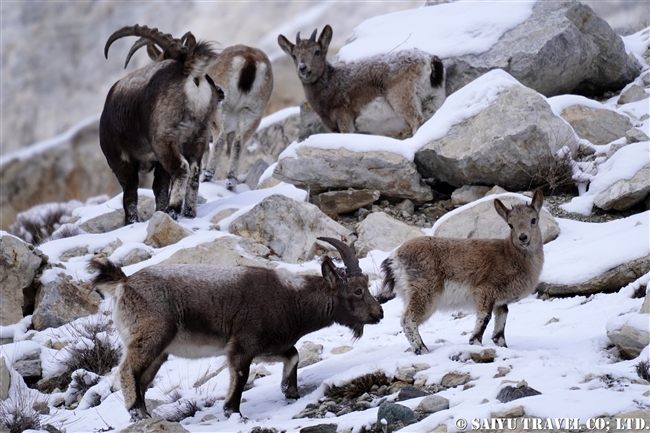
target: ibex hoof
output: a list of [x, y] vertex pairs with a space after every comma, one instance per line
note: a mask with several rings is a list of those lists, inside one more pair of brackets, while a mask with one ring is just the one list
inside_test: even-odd
[[214, 176], [214, 172], [204, 171], [203, 176], [202, 182], [208, 182], [212, 180]]
[[423, 346], [423, 347], [418, 348], [414, 350], [414, 352], [417, 356], [418, 355], [428, 354], [429, 352], [428, 348], [427, 348]]
[[131, 420], [134, 422], [140, 421], [147, 418], [151, 418], [151, 415], [143, 408], [134, 408], [128, 411], [131, 417]]
[[227, 190], [234, 192], [236, 188], [237, 184], [237, 180], [234, 178], [227, 178], [226, 181], [226, 186]]
[[472, 345], [482, 346], [482, 342], [480, 340], [473, 338], [469, 340], [469, 344]]

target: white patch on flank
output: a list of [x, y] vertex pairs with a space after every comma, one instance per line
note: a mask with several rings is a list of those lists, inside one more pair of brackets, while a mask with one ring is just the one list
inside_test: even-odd
[[197, 86], [194, 81], [195, 77], [189, 76], [184, 85], [184, 90], [188, 99], [191, 109], [196, 112], [203, 112], [209, 105], [211, 100], [212, 94], [211, 86], [208, 83], [204, 76], [198, 79], [200, 84]]
[[435, 306], [436, 310], [447, 310], [466, 309], [475, 310], [475, 304], [471, 289], [468, 285], [463, 284], [453, 281], [445, 281], [444, 286], [444, 290], [440, 297], [436, 298]]
[[180, 331], [171, 343], [165, 350], [165, 353], [184, 358], [193, 359], [197, 359], [217, 356], [226, 354], [226, 344], [220, 340], [194, 335]]
[[377, 97], [362, 109], [355, 121], [355, 127], [359, 132], [370, 133], [381, 133], [398, 132], [409, 128], [405, 121], [398, 115], [384, 97]]

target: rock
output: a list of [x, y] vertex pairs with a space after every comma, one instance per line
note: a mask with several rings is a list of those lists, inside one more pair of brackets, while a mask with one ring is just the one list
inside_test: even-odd
[[[650, 320], [650, 316], [643, 314], [631, 313], [626, 315], [613, 318], [607, 324], [607, 336], [616, 346], [624, 357], [631, 359], [638, 357], [643, 350], [650, 344], [650, 331], [647, 325]], [[635, 323], [640, 324], [644, 326], [636, 326]]]
[[454, 207], [459, 207], [472, 202], [479, 199], [483, 197], [491, 190], [489, 187], [474, 185], [463, 185], [461, 188], [457, 189], [452, 193], [451, 197], [452, 203]]
[[147, 260], [153, 256], [152, 251], [140, 248], [136, 248], [127, 253], [121, 261], [121, 265], [124, 267], [141, 262]]
[[[124, 226], [124, 209], [119, 209], [112, 212], [100, 215], [94, 218], [90, 219], [79, 225], [81, 229], [88, 233], [106, 233], [115, 230]], [[141, 221], [148, 221], [153, 215], [155, 211], [155, 201], [153, 198], [145, 196], [138, 196], [138, 216]]]
[[414, 376], [416, 372], [416, 369], [412, 367], [400, 367], [394, 377], [395, 380], [401, 381], [412, 384], [414, 381]]
[[357, 226], [358, 239], [354, 246], [358, 257], [365, 257], [369, 251], [375, 250], [379, 250], [387, 252], [392, 250], [406, 241], [418, 237], [425, 235], [421, 230], [395, 219], [383, 212], [376, 212], [368, 215], [366, 219]]
[[109, 257], [113, 254], [116, 249], [123, 245], [123, 242], [118, 238], [100, 250], [95, 252], [95, 256], [101, 255], [103, 257]]
[[62, 391], [66, 390], [68, 386], [72, 380], [72, 372], [68, 371], [64, 371], [55, 375], [43, 378], [38, 381], [35, 386], [41, 393], [51, 394], [56, 390]]
[[260, 177], [269, 166], [270, 164], [262, 159], [258, 159], [251, 168], [248, 173], [246, 177], [245, 183], [252, 191], [256, 188], [259, 182]]
[[278, 161], [273, 177], [304, 189], [309, 188], [313, 195], [332, 189], [343, 189], [348, 188], [378, 190], [382, 196], [399, 199], [409, 199], [416, 203], [431, 201], [433, 197], [430, 187], [424, 184], [414, 164], [396, 153], [372, 151], [366, 152], [354, 152], [344, 148], [332, 149], [322, 149], [305, 146], [301, 146], [296, 149], [296, 158], [287, 157]]
[[[558, 151], [566, 146], [574, 155], [577, 148], [577, 140], [571, 127], [562, 119], [553, 113], [545, 98], [533, 90], [520, 85], [502, 71], [492, 71], [458, 91], [458, 98], [474, 100], [476, 93], [494, 92], [494, 100], [485, 103], [485, 107], [477, 114], [451, 127], [445, 136], [429, 142], [416, 152], [414, 161], [422, 178], [430, 178], [458, 187], [465, 185], [499, 185], [508, 190], [517, 191], [533, 187], [544, 182], [537, 177], [541, 171], [558, 159]], [[493, 83], [511, 80], [511, 85], [492, 89]], [[439, 112], [447, 111], [451, 106], [451, 96]]]
[[502, 188], [499, 186], [495, 186], [490, 189], [490, 190], [486, 192], [484, 196], [502, 194], [509, 192], [503, 188]]
[[608, 109], [597, 109], [580, 105], [573, 105], [562, 111], [561, 115], [571, 126], [579, 137], [588, 140], [592, 143], [601, 145], [606, 144], [625, 136], [625, 134], [632, 126], [629, 118]]
[[[453, 238], [476, 238], [483, 239], [498, 238], [502, 239], [509, 236], [510, 230], [507, 224], [496, 212], [493, 200], [486, 200], [476, 203], [471, 203], [461, 208], [454, 214], [445, 219], [434, 227], [433, 236]], [[544, 243], [550, 242], [559, 235], [560, 229], [556, 220], [546, 209], [542, 208], [540, 219], [540, 228], [542, 232], [542, 238]], [[498, 198], [511, 209], [513, 205], [525, 203], [522, 196], [518, 198], [511, 195], [494, 195], [493, 198]]]
[[144, 243], [155, 248], [160, 248], [174, 244], [186, 237], [192, 235], [192, 232], [183, 227], [175, 221], [166, 213], [160, 211], [155, 213], [149, 222], [147, 228], [147, 236]]
[[407, 199], [395, 206], [395, 209], [401, 212], [403, 216], [407, 217], [408, 216], [412, 216], [415, 211], [415, 207], [412, 201], [411, 201]]
[[67, 250], [60, 255], [59, 260], [63, 262], [67, 262], [70, 258], [79, 257], [83, 256], [89, 253], [88, 248], [85, 246], [80, 246]]
[[524, 416], [525, 412], [523, 406], [519, 405], [520, 406], [515, 406], [500, 412], [495, 412], [491, 414], [491, 418], [519, 418]]
[[40, 355], [40, 348], [26, 353], [23, 357], [14, 362], [13, 367], [23, 378], [28, 383], [33, 383], [42, 377], [42, 369]]
[[467, 384], [471, 379], [470, 374], [467, 373], [451, 372], [444, 375], [441, 380], [441, 385], [447, 388], [451, 388]]
[[333, 348], [331, 351], [331, 353], [336, 355], [338, 354], [342, 354], [350, 351], [354, 349], [353, 348], [352, 346], [338, 346], [340, 347]]
[[0, 402], [8, 399], [9, 395], [9, 391], [11, 384], [11, 374], [4, 357], [0, 357]]
[[271, 195], [253, 207], [250, 211], [231, 222], [229, 229], [230, 233], [253, 240], [269, 248], [271, 252], [282, 260], [291, 263], [311, 260], [317, 252], [316, 238], [324, 236], [331, 237], [345, 241], [353, 235], [349, 230], [329, 218], [315, 206], [309, 203], [294, 200], [282, 195]]
[[406, 386], [400, 389], [397, 397], [397, 401], [402, 401], [429, 395], [429, 393], [420, 388], [413, 386]]
[[264, 427], [256, 426], [249, 432], [252, 433], [278, 433], [278, 430], [274, 428], [268, 428]]
[[615, 34], [607, 23], [596, 15], [590, 7], [580, 3], [564, 2], [537, 2], [533, 7], [533, 13], [526, 21], [505, 33], [489, 50], [479, 54], [469, 54], [445, 60], [447, 76], [447, 95], [453, 93], [486, 72], [498, 68], [505, 70], [526, 86], [548, 97], [561, 94], [573, 93], [587, 96], [601, 94], [606, 91], [617, 91], [632, 81], [639, 75], [640, 65], [628, 56], [621, 38]]
[[489, 363], [494, 362], [496, 355], [496, 350], [492, 348], [487, 348], [489, 349], [484, 349], [479, 352], [471, 352], [470, 357], [475, 363]]
[[429, 414], [437, 412], [444, 410], [449, 409], [449, 400], [441, 396], [437, 395], [428, 395], [419, 403], [415, 410], [422, 413]]
[[390, 432], [391, 431], [390, 426], [401, 422], [403, 426], [406, 426], [414, 423], [418, 421], [416, 414], [408, 407], [398, 404], [388, 402], [384, 402], [379, 407], [377, 414], [377, 422], [381, 424], [387, 423]]
[[0, 238], [0, 293], [2, 301], [0, 305], [0, 326], [5, 326], [17, 323], [23, 318], [23, 308], [27, 304], [23, 291], [31, 286], [37, 271], [42, 263], [42, 259], [34, 250], [32, 246], [9, 234], [3, 234]]
[[644, 298], [644, 301], [640, 310], [639, 313], [644, 314], [650, 314], [650, 292], [647, 292]]
[[260, 257], [266, 256], [270, 253], [269, 249], [264, 246], [257, 243], [251, 239], [240, 239], [230, 236], [226, 236], [215, 239], [214, 241], [200, 244], [195, 247], [181, 249], [160, 264], [207, 264], [234, 267], [237, 266], [256, 266], [272, 268], [276, 265]]
[[640, 101], [649, 97], [644, 88], [635, 84], [634, 84], [622, 92], [617, 102], [617, 104], [621, 105]]
[[649, 141], [650, 139], [646, 133], [640, 129], [636, 128], [631, 128], [625, 132], [625, 137], [628, 143], [633, 143], [640, 142]]
[[219, 223], [223, 219], [228, 217], [235, 213], [238, 209], [233, 208], [230, 208], [220, 211], [212, 217], [211, 222], [211, 223], [215, 224]]
[[331, 132], [323, 123], [318, 114], [314, 111], [309, 102], [305, 100], [300, 106], [300, 127], [298, 141], [301, 142], [305, 140], [311, 135]]
[[155, 417], [133, 423], [128, 427], [119, 431], [119, 433], [159, 433], [163, 432], [168, 433], [184, 433], [188, 432], [179, 422], [171, 422], [159, 417]]
[[305, 427], [300, 429], [299, 433], [336, 433], [339, 425], [331, 423], [329, 424], [320, 424], [318, 425]]
[[43, 285], [37, 290], [36, 299], [36, 307], [32, 318], [33, 328], [39, 331], [52, 327], [56, 328], [77, 319], [88, 315], [97, 313], [101, 297], [96, 291], [90, 291], [89, 287], [84, 287], [81, 282], [73, 281], [71, 277], [62, 273], [53, 280]]
[[313, 197], [313, 203], [323, 212], [327, 215], [334, 216], [351, 212], [373, 203], [379, 199], [380, 192], [367, 189], [361, 190], [348, 189], [348, 190], [325, 192]]
[[635, 205], [642, 202], [650, 193], [650, 164], [646, 164], [642, 169], [635, 173], [633, 177], [629, 179], [622, 179], [616, 182], [608, 188], [597, 195], [594, 200], [594, 205], [599, 208], [605, 210], [614, 210], [621, 211], [629, 209]]
[[541, 395], [540, 392], [528, 386], [526, 382], [522, 380], [516, 387], [510, 386], [506, 386], [502, 388], [499, 392], [496, 397], [500, 402], [505, 403], [518, 399], [530, 396]]
[[321, 354], [324, 347], [320, 344], [308, 343], [304, 343], [299, 352], [299, 362], [298, 367], [299, 369], [316, 363], [321, 361]]
[[492, 377], [496, 378], [503, 377], [507, 375], [511, 370], [511, 368], [501, 366], [497, 368], [497, 373]]
[[552, 284], [540, 282], [536, 290], [539, 294], [550, 296], [583, 296], [598, 293], [606, 293], [617, 292], [623, 287], [636, 280], [646, 273], [650, 272], [650, 255], [620, 265], [606, 272], [599, 276], [592, 278], [585, 282], [567, 285], [561, 284]]

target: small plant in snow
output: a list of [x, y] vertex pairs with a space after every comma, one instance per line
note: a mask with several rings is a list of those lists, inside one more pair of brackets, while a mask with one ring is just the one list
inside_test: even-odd
[[[84, 396], [88, 390], [100, 382], [101, 378], [99, 375], [82, 369], [72, 372], [72, 380], [64, 397], [66, 406], [71, 406], [74, 402], [78, 401], [80, 396]], [[96, 404], [89, 403], [88, 406], [91, 407], [95, 406], [100, 403], [100, 399], [94, 403]]]
[[650, 381], [650, 361], [646, 360], [642, 360], [635, 364], [636, 373], [642, 380]]
[[39, 401], [34, 395], [22, 390], [19, 388], [14, 398], [10, 398], [0, 402], [0, 426], [4, 425], [10, 433], [21, 433], [26, 430], [32, 429], [37, 430], [41, 429], [40, 413], [35, 407], [42, 406], [43, 402]]

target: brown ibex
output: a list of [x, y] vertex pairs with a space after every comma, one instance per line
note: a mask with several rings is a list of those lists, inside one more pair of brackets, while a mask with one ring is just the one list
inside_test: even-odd
[[154, 170], [153, 188], [157, 211], [165, 211], [175, 220], [179, 214], [192, 218], [196, 216], [196, 211], [201, 159], [208, 146], [211, 123], [219, 100], [223, 98], [223, 93], [207, 74], [207, 67], [215, 55], [207, 43], [198, 41], [190, 34], [186, 36], [184, 43], [168, 34], [142, 26], [136, 25], [123, 28], [111, 34], [105, 46], [105, 57], [113, 41], [128, 36], [141, 36], [140, 41], [149, 41], [163, 48], [163, 59], [131, 73], [114, 84], [108, 93], [100, 120], [100, 145], [108, 163], [123, 189], [123, 204], [126, 224], [137, 222], [137, 192], [139, 172]]
[[401, 320], [404, 332], [416, 354], [429, 353], [423, 342], [418, 329], [437, 310], [468, 307], [476, 309], [477, 315], [475, 328], [469, 340], [470, 344], [482, 345], [482, 337], [494, 310], [495, 324], [492, 339], [497, 346], [506, 346], [505, 327], [508, 311], [507, 305], [529, 295], [535, 290], [544, 263], [543, 244], [539, 221], [543, 198], [541, 191], [535, 190], [531, 204], [515, 205], [510, 211], [498, 198], [493, 201], [497, 212], [508, 224], [511, 230], [508, 239], [464, 239], [421, 237], [407, 241], [393, 252], [381, 265], [384, 275], [381, 292], [376, 297], [381, 304], [398, 295], [404, 299], [405, 307]]
[[224, 413], [240, 412], [241, 397], [253, 360], [284, 363], [281, 386], [286, 398], [299, 398], [297, 383], [298, 353], [294, 345], [303, 336], [336, 323], [349, 327], [356, 338], [362, 337], [364, 325], [378, 323], [383, 317], [382, 308], [369, 292], [367, 275], [362, 273], [353, 249], [335, 238], [318, 238], [337, 247], [345, 264], [345, 269], [337, 268], [326, 255], [322, 264], [322, 276], [300, 276], [283, 271], [257, 267], [223, 267], [208, 265], [156, 265], [145, 268], [128, 277], [117, 266], [105, 259], [91, 261], [90, 268], [99, 271], [92, 284], [115, 298], [114, 319], [126, 350], [120, 369], [120, 378], [126, 407], [133, 419], [148, 417], [144, 396], [148, 386], [169, 354], [191, 358], [227, 355], [230, 371], [230, 387], [224, 406]]
[[429, 119], [445, 100], [445, 73], [443, 64], [438, 57], [419, 50], [403, 50], [336, 67], [330, 64], [326, 59], [328, 49], [333, 33], [332, 28], [327, 24], [318, 39], [316, 29], [309, 39], [301, 39], [298, 32], [295, 45], [282, 35], [278, 35], [278, 43], [284, 52], [292, 57], [307, 99], [324, 124], [333, 132], [349, 133], [358, 132], [376, 134], [384, 134], [408, 128], [413, 135], [424, 122]]

